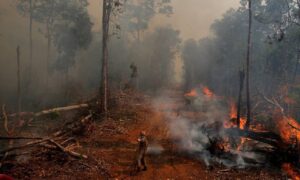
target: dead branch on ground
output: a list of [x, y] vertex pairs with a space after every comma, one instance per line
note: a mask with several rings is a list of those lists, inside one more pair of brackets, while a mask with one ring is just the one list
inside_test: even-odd
[[[23, 116], [25, 115], [37, 117], [44, 115], [45, 115], [57, 112], [61, 112], [73, 110], [85, 108], [88, 108], [89, 106], [89, 104], [77, 104], [79, 105], [74, 105], [63, 107], [58, 107], [50, 109], [39, 111], [41, 112], [35, 112], [37, 113], [31, 112], [21, 112], [20, 115]], [[9, 117], [15, 117], [19, 114], [17, 113], [13, 113], [15, 114], [10, 114]]]
[[49, 139], [50, 142], [57, 147], [63, 152], [70, 155], [75, 157], [78, 158], [82, 158], [86, 159], [89, 157], [86, 155], [82, 154], [69, 150], [65, 148], [61, 145], [52, 139]]

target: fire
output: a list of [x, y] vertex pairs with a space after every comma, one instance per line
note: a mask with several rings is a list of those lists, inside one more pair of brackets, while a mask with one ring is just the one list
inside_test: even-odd
[[202, 90], [205, 96], [206, 95], [208, 97], [213, 97], [214, 95], [214, 94], [208, 87], [204, 86], [202, 89]]
[[196, 89], [192, 89], [192, 90], [184, 95], [184, 96], [189, 97], [197, 97], [198, 95], [197, 90]]
[[300, 125], [294, 118], [290, 117], [283, 117], [283, 118], [279, 120], [277, 124], [278, 126], [279, 132], [284, 141], [289, 142], [290, 142], [293, 137], [297, 137], [295, 138], [300, 139]]
[[230, 119], [234, 119], [237, 118], [237, 109], [234, 103], [232, 101], [230, 104]]
[[[229, 121], [225, 121], [224, 126], [226, 128], [230, 128], [237, 127], [237, 108], [234, 102], [232, 101], [231, 100], [230, 106], [230, 110], [229, 115], [230, 119]], [[242, 117], [240, 117], [240, 127], [238, 128], [243, 129], [245, 129], [246, 123], [246, 118]]]
[[[240, 129], [245, 129], [246, 125], [246, 120], [247, 122], [246, 118], [243, 117], [243, 119], [241, 116], [240, 121]], [[252, 129], [251, 127], [250, 129]]]
[[[201, 88], [202, 86], [202, 89], [201, 89], [204, 96], [211, 98], [215, 96], [214, 94], [208, 87], [200, 85]], [[186, 97], [197, 97], [199, 96], [198, 92], [201, 92], [199, 91], [201, 90], [197, 91], [197, 88], [192, 89], [190, 92], [189, 92], [183, 95]]]
[[300, 173], [295, 170], [293, 166], [289, 163], [286, 163], [282, 165], [282, 168], [288, 175], [289, 176], [294, 180], [300, 180]]

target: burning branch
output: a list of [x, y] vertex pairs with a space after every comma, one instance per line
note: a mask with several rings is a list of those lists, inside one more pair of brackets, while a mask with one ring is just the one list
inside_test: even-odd
[[298, 131], [300, 131], [300, 128], [298, 128], [293, 125], [289, 122], [288, 123], [289, 127], [290, 126], [294, 129]]
[[273, 147], [279, 147], [277, 146], [281, 143], [281, 139], [277, 134], [270, 132], [255, 132], [246, 130], [242, 130], [234, 128], [230, 128], [232, 129], [227, 129], [226, 132], [231, 135], [243, 137], [252, 139], [257, 141], [260, 142], [270, 145]]

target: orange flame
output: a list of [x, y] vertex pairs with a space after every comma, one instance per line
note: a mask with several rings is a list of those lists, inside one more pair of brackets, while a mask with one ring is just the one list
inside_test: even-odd
[[184, 95], [184, 96], [189, 97], [197, 97], [198, 95], [197, 90], [196, 89], [192, 89], [192, 90]]
[[[230, 119], [229, 121], [225, 121], [224, 126], [226, 128], [230, 128], [237, 127], [237, 121], [236, 123], [237, 117], [237, 108], [234, 102], [231, 102], [230, 105], [230, 110], [229, 115]], [[240, 117], [240, 127], [238, 128], [243, 129], [245, 129], [246, 123], [246, 118], [242, 117]]]
[[230, 118], [232, 119], [237, 118], [237, 109], [234, 103], [232, 101], [230, 104]]
[[290, 117], [283, 117], [283, 118], [279, 120], [277, 124], [279, 131], [280, 134], [284, 141], [288, 142], [288, 144], [291, 140], [291, 138], [296, 137], [298, 139], [300, 139], [300, 125], [294, 118]]
[[208, 87], [204, 86], [202, 90], [205, 96], [206, 95], [207, 97], [211, 97], [210, 98], [214, 96], [214, 94]]
[[[237, 128], [237, 114], [237, 108], [234, 102], [232, 100], [230, 103], [230, 110], [229, 114], [230, 120], [225, 121], [223, 125], [224, 125], [224, 128]], [[241, 151], [245, 142], [247, 141], [247, 138], [241, 137], [240, 142], [237, 146], [236, 149], [237, 151]], [[240, 117], [240, 127], [238, 127], [238, 128], [243, 129], [245, 129], [246, 123], [246, 118], [242, 117]], [[226, 144], [228, 145], [227, 149], [231, 149], [233, 147], [230, 147], [230, 143]]]
[[282, 168], [288, 175], [289, 176], [294, 180], [300, 180], [300, 176], [299, 172], [296, 171], [293, 166], [289, 163], [286, 163], [282, 165]]

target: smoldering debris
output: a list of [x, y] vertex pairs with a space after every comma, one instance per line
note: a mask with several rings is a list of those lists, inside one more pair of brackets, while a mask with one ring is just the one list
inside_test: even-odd
[[[253, 149], [258, 146], [246, 142], [246, 139], [241, 137], [233, 138], [226, 131], [225, 122], [229, 121], [231, 117], [229, 104], [225, 98], [216, 95], [205, 86], [201, 86], [192, 91], [174, 99], [174, 96], [170, 97], [170, 93], [166, 93], [159, 97], [153, 102], [153, 106], [158, 109], [172, 109], [171, 111], [164, 110], [163, 112], [168, 122], [169, 131], [172, 138], [177, 144], [179, 148], [193, 157], [203, 161], [208, 166], [214, 163], [225, 165], [227, 167], [243, 168], [262, 165], [266, 160], [264, 154], [255, 152]], [[178, 102], [182, 102], [180, 106], [178, 106]]]

